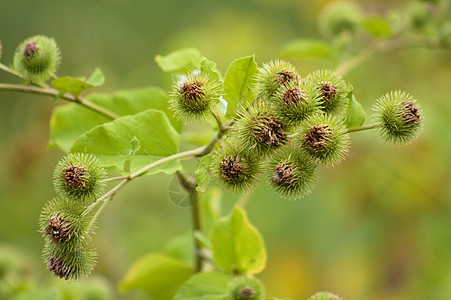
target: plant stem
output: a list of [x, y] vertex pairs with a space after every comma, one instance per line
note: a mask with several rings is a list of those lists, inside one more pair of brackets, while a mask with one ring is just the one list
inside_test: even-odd
[[346, 60], [339, 64], [336, 68], [337, 73], [343, 76], [356, 67], [368, 59], [372, 56], [379, 52], [385, 52], [398, 50], [412, 48], [421, 48], [419, 47], [434, 48], [439, 46], [439, 45], [430, 40], [420, 40], [404, 39], [399, 38], [388, 41], [380, 42], [379, 44], [373, 45], [362, 51], [358, 54]]
[[186, 178], [181, 172], [177, 172], [176, 176], [179, 182], [185, 190], [189, 193], [190, 199], [191, 209], [192, 227], [194, 247], [194, 259], [195, 263], [194, 268], [195, 273], [202, 271], [203, 259], [201, 251], [201, 245], [199, 241], [194, 237], [194, 232], [198, 231], [202, 233], [202, 215], [200, 209], [200, 195], [196, 188], [197, 188], [197, 183]]
[[253, 190], [249, 190], [241, 194], [239, 200], [237, 201], [237, 205], [243, 208], [247, 205], [250, 200], [251, 197], [254, 192]]
[[[202, 232], [202, 216], [200, 208], [201, 208], [200, 201], [200, 195], [195, 187], [190, 190], [191, 207], [192, 225], [193, 234], [197, 231]], [[203, 260], [201, 254], [201, 247], [200, 243], [197, 239], [193, 237], [194, 243], [195, 260], [195, 264], [194, 269], [195, 273], [202, 271]]]
[[216, 113], [218, 112], [214, 112], [210, 110], [210, 112], [214, 118], [218, 125], [218, 129], [221, 130], [223, 129], [223, 125], [221, 120], [218, 114]]
[[119, 116], [112, 112], [106, 109], [84, 99], [80, 97], [76, 97], [70, 94], [60, 94], [57, 90], [50, 88], [44, 88], [33, 86], [29, 86], [14, 84], [8, 84], [0, 83], [0, 90], [11, 91], [19, 91], [19, 92], [43, 95], [54, 97], [58, 97], [67, 101], [76, 103], [97, 113], [111, 120], [119, 118]]
[[83, 213], [84, 214], [88, 214], [98, 203], [103, 202], [108, 202], [108, 200], [112, 197], [130, 181], [132, 179], [127, 178], [122, 181], [117, 185], [93, 203], [87, 207]]
[[228, 131], [229, 131], [232, 125], [233, 125], [233, 121], [228, 121], [222, 126], [218, 129], [218, 132], [217, 132], [215, 137], [204, 147], [204, 151], [202, 152], [198, 155], [196, 156], [203, 156], [211, 152], [218, 141], [222, 139], [223, 135]]
[[[163, 158], [148, 165], [127, 176], [124, 176], [122, 181], [112, 189], [85, 209], [84, 213], [88, 213], [90, 211], [99, 203], [107, 200], [116, 193], [129, 182], [134, 179], [143, 175], [149, 170], [158, 166], [162, 164], [181, 159], [188, 157], [198, 157], [206, 155], [210, 153], [217, 142], [228, 129], [219, 130], [216, 136], [205, 146], [183, 152], [177, 153], [173, 155]], [[117, 180], [121, 179], [121, 177], [117, 177], [110, 180]]]
[[376, 124], [372, 124], [358, 127], [354, 128], [347, 129], [346, 133], [356, 132], [361, 131], [373, 129], [378, 127], [382, 124], [378, 123], [374, 123]]
[[103, 182], [107, 182], [119, 180], [125, 179], [129, 178], [129, 175], [124, 175], [126, 176], [121, 176], [108, 178], [104, 179]]
[[19, 78], [23, 79], [22, 75], [19, 73], [13, 70], [7, 66], [1, 63], [0, 64], [0, 70], [2, 70], [15, 76]]

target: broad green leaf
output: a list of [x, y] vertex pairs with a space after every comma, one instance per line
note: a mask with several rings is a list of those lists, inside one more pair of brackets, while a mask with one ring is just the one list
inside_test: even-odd
[[209, 78], [219, 81], [221, 80], [221, 77], [219, 69], [216, 67], [216, 63], [207, 59], [208, 58], [203, 58], [203, 59], [200, 64], [200, 71], [205, 74], [209, 76]]
[[104, 82], [104, 76], [103, 74], [99, 68], [96, 68], [94, 71], [86, 81], [87, 82], [91, 84], [93, 86], [101, 86]]
[[282, 57], [287, 57], [303, 59], [313, 59], [330, 61], [334, 61], [338, 56], [337, 50], [331, 44], [327, 42], [322, 40], [310, 39], [299, 39], [291, 42], [284, 46], [281, 53]]
[[79, 78], [71, 77], [61, 77], [56, 79], [52, 81], [52, 86], [63, 94], [65, 93], [69, 93], [77, 96], [84, 90], [91, 87], [98, 86], [102, 85], [104, 81], [104, 77], [100, 69], [96, 68], [92, 75], [86, 81], [84, 77], [77, 77]]
[[174, 300], [223, 300], [227, 299], [227, 287], [231, 279], [229, 276], [224, 273], [218, 272], [205, 272], [196, 274], [189, 279], [177, 292], [174, 297]]
[[212, 188], [207, 189], [203, 196], [201, 200], [202, 208], [204, 231], [208, 234], [215, 221], [221, 216], [221, 207], [222, 193], [219, 189], [215, 187], [210, 187]]
[[209, 126], [206, 128], [205, 124], [203, 124], [204, 128], [193, 128], [195, 129], [190, 128], [189, 130], [185, 130], [181, 133], [183, 141], [192, 144], [196, 146], [204, 146], [210, 142], [215, 136], [218, 130], [214, 128]]
[[171, 299], [182, 284], [192, 275], [193, 271], [190, 265], [172, 258], [165, 254], [159, 253], [151, 253], [141, 258], [134, 263], [127, 272], [124, 277], [119, 283], [118, 287], [120, 292], [124, 293], [132, 290], [139, 289], [147, 291], [152, 297], [152, 299], [165, 300]]
[[254, 97], [251, 87], [254, 75], [257, 71], [257, 65], [255, 61], [254, 55], [240, 58], [233, 61], [227, 69], [224, 79], [224, 100], [228, 102], [226, 116], [228, 118], [234, 117], [236, 108], [241, 104], [247, 103], [252, 101]]
[[[86, 100], [103, 107], [121, 116], [131, 115], [139, 113], [150, 108], [157, 109], [165, 112], [170, 120], [173, 127], [179, 131], [181, 127], [181, 123], [173, 117], [172, 113], [169, 109], [168, 98], [167, 94], [161, 89], [153, 87], [119, 91], [112, 94], [94, 94]], [[69, 151], [74, 141], [81, 135], [98, 125], [112, 121], [90, 110], [72, 103], [67, 105], [58, 106], [54, 110], [50, 120], [50, 146], [57, 146], [66, 152]]]
[[213, 256], [216, 266], [224, 270], [233, 274], [255, 274], [260, 272], [264, 269], [266, 262], [266, 252], [263, 240], [260, 234], [255, 227], [250, 224], [247, 218], [245, 211], [241, 208], [235, 207], [231, 212], [229, 216], [219, 219], [214, 225], [210, 233], [210, 239], [212, 246]]
[[348, 104], [347, 114], [345, 119], [345, 123], [348, 129], [349, 128], [353, 128], [361, 126], [364, 122], [366, 118], [366, 114], [362, 106], [356, 99], [354, 95], [353, 95], [350, 102]]
[[[126, 116], [98, 126], [79, 137], [74, 143], [70, 152], [86, 152], [95, 154], [101, 160], [105, 167], [116, 167], [121, 171], [130, 150], [130, 146], [129, 142], [135, 137], [140, 141], [140, 149], [137, 151], [131, 164], [131, 171], [133, 172], [160, 159], [177, 153], [180, 140], [179, 135], [171, 125], [167, 117], [163, 112], [152, 109], [150, 109], [141, 113], [130, 116]], [[167, 174], [171, 174], [180, 169], [180, 163], [177, 161], [171, 163], [167, 163], [150, 170], [147, 174], [154, 174], [158, 172], [164, 172]]]
[[348, 100], [348, 103], [346, 115], [344, 121], [347, 128], [353, 128], [361, 126], [364, 122], [366, 118], [366, 114], [361, 104], [358, 102], [353, 94], [353, 88], [350, 84], [350, 91], [347, 96]]
[[137, 139], [135, 135], [131, 141], [130, 140], [131, 148], [128, 153], [124, 163], [124, 167], [123, 168], [124, 172], [129, 173], [131, 172], [131, 163], [136, 153], [140, 148], [140, 144], [138, 139]]
[[384, 37], [388, 37], [392, 35], [392, 29], [390, 23], [385, 19], [379, 16], [370, 16], [365, 18], [362, 22], [363, 27], [368, 33], [377, 38]]
[[197, 185], [197, 191], [201, 192], [201, 193], [205, 192], [206, 189], [211, 179], [209, 168], [209, 167], [211, 160], [211, 154], [204, 156], [200, 161], [196, 171], [195, 172], [195, 177]]
[[190, 230], [187, 232], [172, 238], [165, 244], [164, 249], [166, 254], [175, 259], [191, 264], [193, 260], [194, 255], [193, 242], [193, 236]]
[[194, 69], [199, 69], [203, 58], [201, 54], [197, 49], [191, 48], [187, 48], [175, 51], [166, 55], [158, 55], [154, 58], [159, 67], [165, 72], [182, 72], [191, 71]]
[[84, 78], [64, 77], [60, 77], [52, 81], [52, 86], [56, 89], [63, 94], [65, 93], [69, 93], [74, 95], [77, 96], [85, 89], [86, 89], [93, 86], [92, 85], [84, 80]]

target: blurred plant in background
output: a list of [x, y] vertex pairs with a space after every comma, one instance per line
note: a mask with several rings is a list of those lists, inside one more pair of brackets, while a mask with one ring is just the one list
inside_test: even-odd
[[[337, 70], [358, 88], [354, 93], [366, 108], [378, 97], [393, 88], [407, 90], [421, 99], [427, 118], [424, 135], [415, 144], [395, 149], [385, 146], [370, 133], [355, 133], [351, 158], [333, 169], [322, 170], [317, 188], [309, 197], [297, 202], [285, 202], [262, 185], [250, 199], [248, 209], [255, 224], [265, 236], [270, 255], [269, 265], [261, 277], [270, 295], [285, 295], [296, 299], [306, 298], [318, 290], [331, 290], [348, 299], [370, 298], [379, 299], [447, 299], [451, 293], [451, 267], [449, 206], [450, 136], [448, 132], [450, 107], [446, 99], [451, 67], [449, 50], [423, 50], [416, 47], [438, 48], [448, 44], [450, 23], [443, 21], [450, 13], [447, 1], [415, 1], [407, 3], [403, 13], [388, 12], [384, 3], [362, 3], [340, 17], [328, 18], [327, 14], [344, 8], [334, 4], [320, 14], [320, 30], [331, 40], [304, 39], [286, 43], [295, 36], [314, 36], [315, 19], [321, 4], [254, 2], [226, 3], [216, 2], [182, 5], [174, 12], [174, 3], [96, 3], [64, 4], [47, 1], [34, 9], [31, 2], [20, 23], [14, 22], [14, 3], [3, 4], [1, 21], [8, 32], [2, 32], [4, 62], [13, 55], [10, 41], [19, 41], [25, 36], [42, 32], [57, 37], [65, 58], [60, 73], [83, 74], [98, 65], [109, 75], [105, 90], [152, 84], [166, 85], [171, 81], [153, 68], [152, 56], [185, 46], [199, 48], [204, 55], [216, 61], [222, 71], [233, 58], [255, 52], [260, 62], [276, 55], [282, 43], [282, 57], [303, 60], [296, 64], [299, 73], [306, 74], [320, 67], [332, 67], [338, 64]], [[52, 165], [61, 154], [54, 151], [46, 153], [47, 120], [52, 105], [33, 102], [29, 97], [2, 93], [2, 148], [0, 200], [2, 204], [0, 238], [5, 245], [1, 254], [2, 276], [0, 291], [5, 295], [22, 294], [23, 300], [31, 297], [52, 298], [114, 298], [114, 286], [131, 262], [151, 250], [157, 249], [172, 236], [185, 231], [189, 216], [187, 210], [175, 209], [159, 186], [169, 184], [164, 177], [143, 178], [117, 196], [100, 219], [100, 231], [96, 239], [100, 261], [96, 273], [102, 278], [76, 283], [84, 288], [68, 288], [46, 277], [37, 254], [42, 247], [34, 222], [43, 203], [52, 196], [50, 183]], [[149, 27], [164, 21], [165, 12], [187, 17], [161, 28], [155, 28], [153, 36]], [[54, 24], [68, 12], [81, 21], [79, 28], [75, 28], [72, 21], [58, 29]], [[374, 55], [398, 48], [408, 48], [403, 52]], [[64, 39], [67, 33], [75, 30], [85, 33]], [[397, 38], [404, 29], [408, 34], [407, 40]], [[235, 200], [226, 198], [223, 205], [231, 206]], [[194, 21], [192, 16], [201, 13], [206, 17]], [[114, 38], [100, 33], [116, 32]], [[171, 241], [167, 251], [177, 249]], [[161, 225], [165, 223], [165, 230], [156, 231]], [[42, 284], [50, 288], [38, 289]], [[83, 64], [75, 63], [82, 57]]]

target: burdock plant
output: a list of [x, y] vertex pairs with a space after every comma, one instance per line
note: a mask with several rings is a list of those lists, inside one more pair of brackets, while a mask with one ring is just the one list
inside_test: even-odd
[[215, 110], [219, 102], [221, 84], [219, 82], [201, 73], [195, 72], [185, 76], [179, 76], [177, 80], [174, 82], [171, 93], [171, 98], [170, 102], [171, 108], [176, 116], [181, 119], [189, 120], [191, 118], [195, 118], [202, 119], [212, 111]]
[[77, 153], [71, 153], [62, 159], [55, 168], [53, 177], [54, 181], [54, 187], [56, 191], [60, 196], [89, 201], [101, 196], [105, 185], [103, 181], [106, 174], [105, 170], [102, 166], [100, 161], [93, 154]]
[[274, 60], [276, 61], [271, 61], [263, 65], [263, 67], [258, 69], [258, 71], [255, 76], [254, 88], [258, 98], [265, 100], [269, 100], [273, 96], [277, 89], [283, 86], [287, 85], [291, 83], [299, 83], [300, 77], [297, 72], [294, 66], [290, 63], [286, 61], [278, 60]]
[[288, 132], [289, 126], [284, 123], [282, 117], [277, 114], [272, 105], [262, 101], [255, 101], [254, 103], [238, 112], [238, 118], [236, 122], [237, 133], [236, 134], [238, 143], [241, 150], [248, 153], [253, 153], [256, 155], [265, 155], [286, 144], [288, 140]]
[[373, 117], [375, 123], [380, 125], [379, 129], [381, 134], [386, 141], [397, 144], [410, 142], [416, 138], [422, 130], [424, 118], [422, 110], [415, 99], [410, 94], [399, 91], [393, 91], [395, 92], [390, 92], [377, 99], [377, 100], [373, 107], [374, 114]]
[[285, 148], [274, 154], [269, 163], [269, 180], [272, 187], [284, 197], [295, 200], [301, 198], [310, 193], [317, 179], [316, 172], [317, 163], [312, 159], [305, 155], [293, 146]]
[[350, 144], [350, 138], [345, 126], [342, 121], [335, 117], [322, 115], [315, 115], [302, 124], [299, 131], [296, 142], [299, 148], [299, 150], [312, 159], [324, 165], [332, 165], [338, 163], [345, 157], [348, 152]]
[[26, 40], [19, 45], [14, 56], [13, 65], [15, 70], [24, 76], [27, 80], [40, 83], [44, 82], [51, 77], [55, 73], [60, 61], [60, 55], [58, 47], [54, 39], [41, 35], [37, 35]]
[[[39, 231], [44, 240], [43, 259], [48, 270], [58, 277], [67, 280], [81, 279], [89, 275], [94, 268], [96, 259], [93, 236], [96, 221], [103, 209], [124, 186], [143, 176], [159, 173], [174, 175], [187, 197], [192, 218], [193, 251], [182, 250], [178, 239], [176, 249], [150, 254], [135, 263], [120, 282], [119, 290], [145, 289], [149, 298], [161, 300], [210, 299], [267, 299], [263, 284], [255, 277], [266, 268], [267, 255], [262, 236], [249, 220], [245, 208], [252, 192], [263, 185], [269, 185], [285, 199], [300, 199], [312, 193], [318, 168], [338, 164], [349, 153], [351, 133], [377, 128], [387, 142], [398, 144], [412, 141], [421, 131], [425, 117], [415, 98], [406, 92], [390, 92], [379, 98], [373, 106], [374, 123], [364, 125], [366, 113], [353, 93], [358, 91], [358, 83], [353, 86], [347, 81], [346, 73], [376, 52], [392, 50], [406, 46], [403, 28], [397, 28], [396, 34], [374, 38], [362, 56], [351, 48], [365, 43], [341, 38], [360, 31], [360, 11], [348, 4], [329, 8], [323, 15], [324, 29], [333, 41], [325, 44], [317, 41], [299, 41], [296, 52], [312, 54], [311, 49], [324, 49], [321, 54], [335, 58], [340, 62], [334, 70], [318, 70], [309, 75], [298, 74], [293, 64], [284, 60], [274, 60], [258, 66], [253, 55], [233, 60], [224, 77], [212, 62], [189, 49], [175, 52], [156, 60], [162, 69], [173, 71], [174, 80], [169, 95], [154, 88], [89, 98], [83, 96], [84, 89], [103, 83], [103, 75], [98, 70], [88, 79], [77, 77], [54, 78], [59, 59], [59, 52], [54, 39], [42, 36], [29, 37], [17, 47], [12, 68], [0, 63], [0, 69], [20, 78], [25, 84], [0, 84], [0, 90], [16, 91], [49, 96], [71, 102], [69, 106], [57, 107], [50, 122], [52, 143], [68, 153], [57, 164], [53, 177], [56, 196], [44, 205], [39, 220]], [[439, 26], [444, 32], [439, 44], [435, 39], [425, 45], [447, 46], [446, 24], [432, 24], [425, 18], [428, 27]], [[220, 189], [230, 193], [226, 213], [220, 210]], [[341, 298], [331, 293], [317, 293], [310, 300], [335, 300]], [[256, 207], [266, 201], [286, 205], [274, 198], [256, 199]], [[200, 123], [205, 132], [193, 131], [193, 123]], [[195, 174], [188, 174], [193, 165], [197, 165]], [[184, 255], [193, 252], [192, 263]], [[392, 25], [391, 20], [378, 20], [385, 24]], [[272, 216], [267, 218], [268, 222], [278, 219]], [[188, 164], [186, 160], [194, 160], [197, 164]], [[164, 226], [144, 230], [161, 230]], [[190, 124], [181, 129], [182, 121]]]

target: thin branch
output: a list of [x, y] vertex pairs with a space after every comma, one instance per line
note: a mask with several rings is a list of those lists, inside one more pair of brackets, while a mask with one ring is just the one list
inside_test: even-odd
[[176, 172], [176, 176], [179, 182], [182, 186], [189, 194], [190, 197], [192, 226], [193, 235], [194, 251], [194, 259], [195, 263], [194, 268], [195, 273], [202, 271], [203, 262], [202, 251], [202, 247], [200, 243], [194, 236], [194, 232], [198, 231], [202, 233], [202, 221], [199, 201], [200, 199], [200, 195], [196, 188], [197, 186], [196, 182], [188, 179], [180, 172]]
[[129, 175], [124, 175], [126, 176], [122, 176], [107, 178], [102, 181], [104, 182], [108, 182], [112, 181], [121, 180], [125, 179], [130, 178]]
[[339, 64], [336, 68], [337, 73], [343, 76], [356, 67], [367, 60], [374, 55], [378, 53], [382, 53], [392, 51], [403, 50], [401, 49], [420, 48], [424, 47], [427, 48], [437, 48], [439, 45], [428, 39], [426, 40], [418, 40], [397, 38], [387, 41], [382, 42], [378, 44], [370, 46], [356, 55], [346, 60]]
[[232, 129], [232, 124], [233, 126], [234, 121], [228, 121], [222, 126], [218, 129], [218, 131], [213, 139], [204, 147], [204, 151], [202, 152], [198, 155], [196, 156], [204, 156], [211, 152], [218, 141], [221, 140], [225, 133]]
[[5, 65], [1, 63], [0, 64], [0, 70], [2, 70], [15, 76], [21, 79], [23, 79], [23, 76], [19, 73]]
[[210, 110], [210, 112], [214, 118], [218, 125], [218, 129], [221, 130], [223, 130], [223, 125], [221, 120], [217, 112], [214, 112]]
[[361, 131], [373, 129], [378, 127], [382, 125], [379, 123], [374, 123], [376, 124], [372, 124], [358, 127], [354, 128], [347, 129], [346, 133], [356, 132]]
[[[216, 136], [205, 146], [183, 152], [177, 153], [173, 155], [163, 158], [148, 165], [125, 177], [126, 178], [122, 181], [111, 190], [87, 207], [84, 213], [88, 213], [90, 211], [99, 203], [104, 201], [108, 201], [109, 198], [116, 193], [129, 182], [134, 179], [143, 175], [150, 170], [165, 163], [171, 162], [177, 160], [189, 157], [198, 157], [206, 155], [211, 152], [214, 146], [218, 140], [218, 134], [223, 131], [220, 130]], [[220, 134], [221, 138], [224, 132]]]
[[67, 101], [76, 103], [97, 113], [100, 114], [109, 119], [112, 120], [119, 118], [119, 116], [112, 112], [106, 109], [84, 99], [80, 97], [76, 97], [70, 94], [60, 94], [57, 90], [50, 88], [45, 88], [33, 86], [29, 86], [14, 84], [8, 84], [0, 83], [0, 90], [11, 91], [16, 91], [26, 93], [42, 95], [54, 97], [58, 97]]

